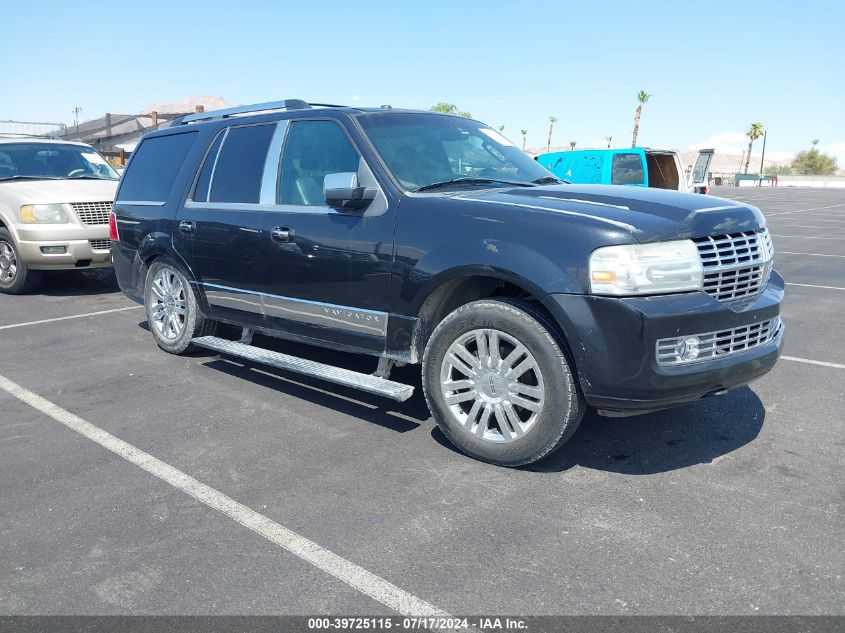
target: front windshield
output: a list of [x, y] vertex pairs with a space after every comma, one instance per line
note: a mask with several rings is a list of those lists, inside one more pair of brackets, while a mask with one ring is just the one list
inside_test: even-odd
[[478, 122], [457, 117], [434, 114], [386, 113], [359, 114], [358, 120], [385, 163], [401, 186], [408, 191], [427, 189], [436, 183], [446, 183], [458, 179], [448, 187], [506, 186], [510, 183], [529, 183], [550, 178], [552, 174], [496, 131]]
[[12, 179], [87, 179], [118, 180], [119, 176], [99, 153], [89, 147], [78, 145], [54, 143], [22, 143], [0, 143], [0, 181]]

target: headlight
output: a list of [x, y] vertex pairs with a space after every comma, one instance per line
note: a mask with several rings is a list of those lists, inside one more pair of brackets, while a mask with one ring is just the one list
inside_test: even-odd
[[25, 205], [20, 208], [20, 219], [21, 223], [28, 223], [63, 224], [69, 221], [62, 204], [38, 204], [36, 205]]
[[703, 269], [696, 245], [690, 239], [666, 242], [603, 247], [594, 251], [590, 257], [589, 270], [592, 293], [605, 295], [641, 295], [700, 290], [703, 283]]

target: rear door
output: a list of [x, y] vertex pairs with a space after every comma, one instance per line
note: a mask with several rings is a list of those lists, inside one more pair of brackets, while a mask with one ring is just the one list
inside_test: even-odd
[[690, 185], [693, 191], [697, 193], [707, 193], [707, 189], [709, 184], [709, 170], [714, 154], [714, 149], [705, 149], [701, 150], [692, 168]]
[[190, 266], [201, 291], [205, 295], [212, 317], [252, 325], [263, 325], [263, 308], [260, 294], [264, 283], [261, 256], [261, 191], [268, 149], [277, 127], [276, 122], [230, 126], [220, 131], [211, 144], [197, 176], [189, 197], [177, 218], [174, 243]]

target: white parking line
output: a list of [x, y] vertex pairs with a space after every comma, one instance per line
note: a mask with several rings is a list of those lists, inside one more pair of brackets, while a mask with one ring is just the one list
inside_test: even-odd
[[826, 257], [845, 258], [845, 255], [822, 254], [810, 253], [797, 252], [781, 251], [776, 250], [776, 254], [785, 254], [807, 256]]
[[101, 315], [142, 308], [143, 306], [138, 305], [108, 310], [87, 313], [54, 318], [8, 325], [0, 326], [0, 330], [42, 324], [72, 319], [76, 319]]
[[797, 283], [789, 282], [785, 282], [785, 285], [792, 286], [810, 287], [815, 288], [826, 289], [841, 290], [845, 290], [845, 287], [837, 287], [818, 285]]
[[223, 514], [353, 588], [403, 615], [412, 616], [451, 617], [448, 613], [441, 610], [372, 573], [279, 524], [169, 465], [0, 375], [0, 389], [34, 408], [174, 487], [190, 495], [209, 507]]
[[802, 236], [794, 235], [776, 234], [772, 233], [771, 235], [774, 237], [791, 238], [814, 239], [835, 240], [841, 240], [845, 239], [845, 236], [829, 237]]
[[781, 356], [781, 359], [785, 360], [798, 362], [815, 365], [839, 369], [845, 369], [845, 364], [841, 364], [814, 360], [788, 356]]
[[832, 226], [811, 225], [791, 224], [779, 224], [778, 228], [784, 227], [807, 228], [819, 229], [830, 230], [835, 229], [840, 227]]
[[804, 209], [799, 209], [791, 211], [770, 213], [767, 213], [766, 216], [776, 216], [820, 210], [836, 208], [845, 207], [845, 203], [841, 204], [831, 205], [827, 206], [815, 207]]

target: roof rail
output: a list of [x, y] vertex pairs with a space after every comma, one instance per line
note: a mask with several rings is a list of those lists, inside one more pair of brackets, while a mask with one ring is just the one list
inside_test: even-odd
[[54, 135], [44, 134], [18, 133], [10, 132], [0, 132], [0, 138], [8, 137], [9, 138], [36, 138], [40, 139], [61, 140], [58, 136]]
[[279, 110], [288, 110], [311, 109], [312, 106], [329, 107], [345, 107], [340, 105], [316, 103], [311, 104], [299, 99], [288, 99], [280, 101], [269, 102], [223, 109], [186, 115], [172, 121], [171, 127], [195, 122], [226, 118], [235, 115], [266, 111]]

